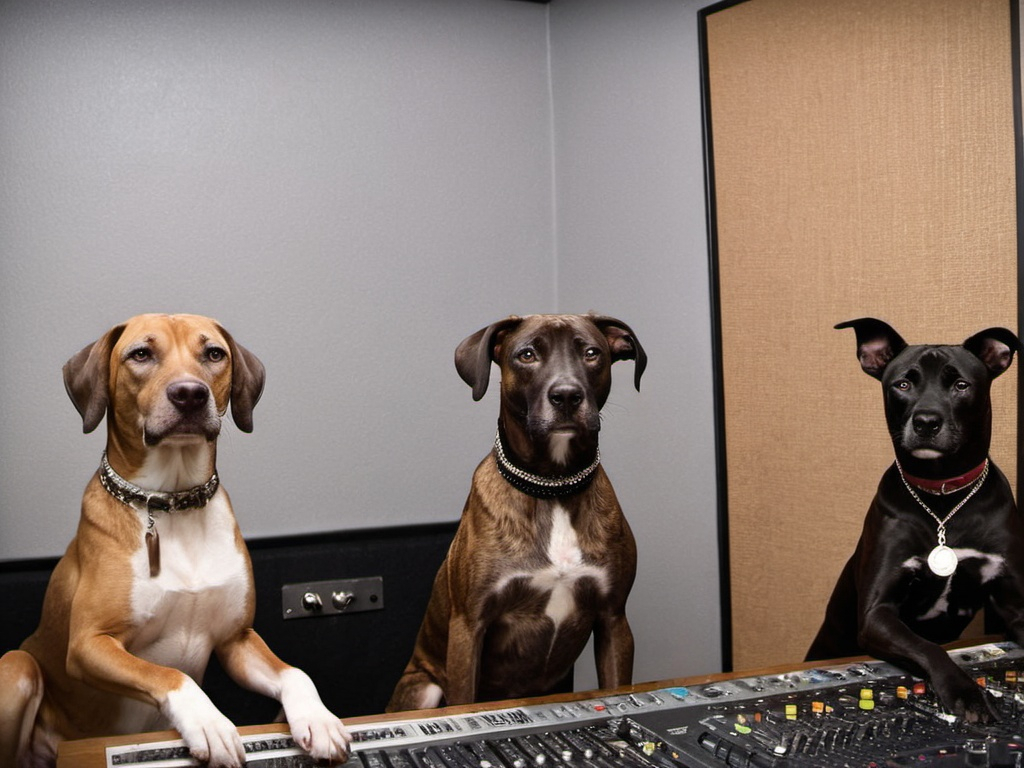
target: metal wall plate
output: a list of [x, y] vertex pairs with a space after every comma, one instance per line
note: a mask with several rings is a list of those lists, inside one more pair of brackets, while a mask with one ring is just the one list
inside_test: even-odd
[[284, 619], [308, 618], [383, 609], [384, 604], [383, 593], [383, 577], [370, 577], [289, 584], [282, 587], [282, 607]]

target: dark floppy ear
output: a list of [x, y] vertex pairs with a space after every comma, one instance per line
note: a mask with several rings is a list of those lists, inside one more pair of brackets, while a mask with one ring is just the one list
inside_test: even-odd
[[612, 353], [612, 362], [631, 359], [635, 361], [634, 376], [634, 386], [639, 392], [641, 377], [645, 370], [647, 363], [647, 355], [630, 327], [618, 319], [605, 316], [591, 316], [591, 320], [606, 337]]
[[1015, 352], [1021, 350], [1021, 342], [1013, 332], [1003, 327], [993, 327], [982, 331], [972, 336], [963, 342], [963, 346], [982, 361], [990, 371], [990, 376], [993, 380], [1011, 366]]
[[254, 354], [238, 343], [234, 339], [221, 325], [217, 326], [228, 342], [232, 363], [231, 408], [232, 417], [238, 428], [247, 433], [253, 432], [253, 411], [262, 394], [265, 382], [265, 369], [262, 363]]
[[857, 355], [863, 370], [874, 378], [881, 380], [885, 368], [892, 359], [908, 346], [898, 333], [885, 322], [872, 318], [861, 318], [837, 324], [834, 329], [855, 328], [857, 344]]
[[63, 367], [63, 380], [68, 394], [83, 420], [83, 433], [91, 433], [99, 424], [105, 415], [109, 400], [109, 387], [110, 359], [113, 348], [125, 328], [123, 323], [108, 330], [100, 339], [85, 347], [67, 361]]
[[460, 377], [473, 389], [473, 399], [478, 402], [487, 391], [490, 375], [490, 368], [492, 361], [496, 361], [495, 348], [508, 331], [518, 326], [522, 321], [521, 317], [513, 315], [490, 325], [464, 339], [458, 346], [455, 352], [455, 365]]

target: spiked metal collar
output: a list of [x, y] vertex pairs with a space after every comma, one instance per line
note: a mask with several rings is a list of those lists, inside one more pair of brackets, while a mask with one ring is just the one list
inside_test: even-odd
[[580, 492], [589, 485], [600, 462], [600, 451], [597, 450], [594, 461], [586, 468], [574, 474], [565, 476], [543, 476], [530, 473], [516, 466], [507, 458], [499, 431], [495, 437], [494, 451], [497, 468], [506, 481], [520, 491], [536, 498], [548, 499], [570, 496]]
[[99, 479], [106, 491], [117, 500], [129, 506], [150, 511], [162, 511], [170, 513], [186, 509], [200, 508], [206, 505], [218, 489], [220, 479], [215, 471], [206, 483], [183, 491], [174, 492], [148, 491], [126, 480], [112, 469], [104, 451], [99, 472]]

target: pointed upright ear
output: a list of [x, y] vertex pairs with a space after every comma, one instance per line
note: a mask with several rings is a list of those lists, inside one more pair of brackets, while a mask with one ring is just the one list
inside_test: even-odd
[[983, 361], [990, 373], [990, 378], [994, 379], [1010, 367], [1015, 353], [1021, 349], [1021, 342], [1013, 332], [1003, 327], [993, 327], [982, 331], [972, 336], [963, 342], [963, 347]]
[[857, 355], [862, 368], [866, 373], [875, 378], [881, 380], [885, 368], [892, 359], [907, 347], [906, 343], [894, 329], [883, 321], [872, 318], [862, 318], [837, 324], [834, 329], [855, 328], [857, 344]]
[[635, 360], [634, 375], [634, 386], [639, 392], [641, 377], [647, 366], [647, 355], [630, 327], [618, 319], [605, 316], [590, 316], [591, 320], [605, 336], [609, 344], [612, 356], [612, 362], [623, 360]]
[[91, 433], [99, 424], [105, 415], [109, 401], [109, 387], [110, 359], [113, 348], [125, 328], [123, 323], [112, 328], [99, 339], [81, 350], [67, 361], [63, 367], [63, 380], [68, 394], [83, 420], [83, 433]]
[[473, 389], [473, 399], [478, 402], [486, 393], [489, 383], [491, 362], [497, 360], [495, 351], [504, 336], [522, 322], [522, 318], [514, 315], [489, 325], [464, 339], [458, 346], [455, 352], [455, 365], [460, 377]]
[[247, 433], [253, 432], [253, 411], [262, 394], [265, 382], [265, 368], [256, 356], [236, 341], [223, 327], [218, 325], [218, 328], [228, 342], [232, 365], [231, 398], [231, 409], [232, 417], [238, 428]]

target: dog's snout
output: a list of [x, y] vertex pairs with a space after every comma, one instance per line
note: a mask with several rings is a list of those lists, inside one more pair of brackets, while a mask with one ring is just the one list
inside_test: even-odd
[[578, 384], [565, 382], [555, 384], [549, 388], [548, 393], [549, 402], [556, 408], [571, 413], [578, 409], [582, 403], [584, 398], [584, 391]]
[[943, 426], [943, 420], [941, 416], [935, 413], [927, 412], [921, 412], [913, 415], [912, 420], [913, 429], [918, 436], [925, 437], [931, 437], [937, 434]]
[[168, 399], [181, 413], [190, 413], [203, 409], [208, 402], [210, 393], [209, 389], [204, 383], [197, 381], [178, 381], [170, 384], [166, 391]]

